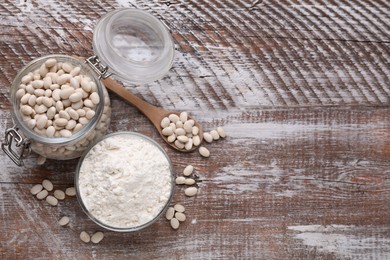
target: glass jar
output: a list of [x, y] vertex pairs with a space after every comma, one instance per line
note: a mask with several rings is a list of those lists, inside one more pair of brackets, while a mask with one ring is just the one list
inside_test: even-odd
[[[88, 58], [85, 62], [73, 57], [62, 55], [45, 56], [32, 61], [20, 71], [13, 82], [11, 91], [12, 115], [15, 126], [6, 130], [5, 142], [2, 143], [2, 150], [18, 165], [22, 165], [22, 160], [31, 150], [45, 157], [55, 159], [70, 159], [79, 157], [91, 141], [105, 133], [109, 125], [111, 111], [109, 98], [106, 90], [99, 80], [101, 78], [106, 78], [112, 75], [121, 81], [132, 84], [138, 84], [149, 83], [163, 77], [172, 66], [174, 53], [174, 45], [173, 40], [166, 26], [151, 14], [141, 10], [130, 8], [123, 8], [108, 13], [100, 19], [94, 31], [93, 40], [93, 49], [96, 54]], [[82, 130], [69, 137], [55, 138], [49, 138], [30, 129], [24, 121], [19, 110], [19, 102], [15, 96], [23, 76], [37, 69], [51, 56], [62, 62], [69, 62], [82, 68], [82, 72], [92, 79], [98, 89], [99, 96], [103, 101], [96, 108], [96, 116], [88, 122]]]
[[[48, 55], [34, 60], [29, 63], [18, 73], [13, 82], [11, 88], [11, 100], [12, 106], [11, 113], [15, 126], [6, 130], [5, 142], [1, 145], [3, 149], [17, 165], [22, 165], [22, 160], [31, 150], [38, 154], [51, 159], [65, 160], [80, 157], [83, 152], [88, 146], [92, 142], [97, 138], [103, 136], [106, 132], [110, 123], [111, 110], [109, 97], [106, 89], [102, 84], [93, 69], [81, 60], [70, 56], [62, 55]], [[78, 132], [74, 132], [70, 137], [57, 136], [49, 137], [36, 127], [32, 128], [28, 121], [33, 118], [29, 116], [24, 116], [21, 112], [20, 106], [21, 98], [17, 96], [17, 92], [22, 84], [22, 78], [28, 74], [37, 70], [48, 60], [53, 58], [60, 63], [66, 63], [70, 64], [74, 67], [80, 67], [80, 75], [88, 76], [96, 86], [96, 93], [98, 94], [100, 101], [94, 109], [95, 113], [93, 117], [87, 122], [82, 127]], [[15, 151], [13, 144], [14, 140], [19, 147], [21, 151]], [[25, 84], [22, 88], [26, 88]]]
[[174, 43], [170, 33], [165, 24], [152, 15], [142, 10], [127, 8], [122, 8], [109, 13], [100, 19], [94, 30], [93, 37], [93, 47], [95, 54], [99, 57], [100, 61], [108, 67], [108, 72], [114, 74], [114, 77], [124, 82], [132, 84], [149, 83], [161, 78], [168, 72], [172, 65], [174, 54]]

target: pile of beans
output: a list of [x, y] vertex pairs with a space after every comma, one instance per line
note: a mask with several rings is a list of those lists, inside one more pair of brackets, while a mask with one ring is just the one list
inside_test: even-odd
[[53, 183], [46, 179], [44, 180], [43, 180], [42, 184], [37, 184], [32, 187], [30, 191], [32, 195], [36, 196], [37, 199], [41, 200], [45, 199], [48, 204], [52, 206], [57, 206], [58, 202], [65, 199], [66, 195], [72, 197], [76, 196], [76, 192], [74, 187], [70, 187], [65, 190], [65, 192], [61, 190], [57, 189], [58, 190], [54, 190], [53, 194], [49, 194], [49, 192], [53, 191], [54, 188]]
[[191, 150], [195, 146], [200, 146], [201, 140], [199, 134], [199, 128], [195, 125], [195, 121], [191, 119], [188, 119], [188, 116], [186, 112], [182, 112], [179, 116], [175, 114], [171, 114], [167, 117], [163, 118], [161, 122], [162, 133], [167, 139], [170, 143], [174, 143], [176, 147], [180, 149]]
[[[70, 187], [63, 191], [58, 189], [54, 190], [54, 185], [49, 180], [45, 179], [41, 184], [37, 184], [33, 186], [30, 190], [31, 194], [37, 197], [37, 199], [42, 200], [46, 198], [47, 203], [52, 206], [57, 206], [59, 201], [64, 200], [66, 196], [72, 197], [76, 196], [76, 191], [74, 187]], [[80, 234], [80, 238], [83, 242], [87, 243], [91, 242], [96, 244], [100, 242], [104, 238], [104, 234], [100, 231], [96, 232], [90, 236], [87, 232], [83, 231]], [[63, 227], [67, 226], [70, 222], [69, 217], [63, 216], [58, 220], [58, 224]], [[54, 191], [52, 195], [49, 195], [49, 191], [50, 192]]]
[[[87, 75], [83, 74], [80, 66], [74, 65], [69, 62], [58, 62], [53, 58], [49, 58], [37, 69], [28, 73], [22, 77], [21, 82], [15, 96], [19, 103], [19, 109], [22, 119], [26, 126], [40, 135], [45, 137], [54, 138], [67, 138], [71, 139], [72, 135], [78, 132], [97, 116], [96, 109], [102, 101], [99, 95], [96, 83]], [[87, 134], [71, 144], [59, 145], [47, 145], [36, 142], [32, 142], [32, 149], [42, 156], [57, 159], [61, 159], [74, 158], [80, 156], [82, 152], [95, 137], [102, 135], [106, 132], [109, 124], [111, 111], [110, 102], [107, 91], [103, 88], [104, 97], [103, 98], [104, 106], [103, 113], [95, 128], [88, 132]]]
[[170, 224], [173, 229], [178, 229], [180, 225], [180, 222], [184, 222], [186, 219], [186, 217], [184, 213], [185, 211], [185, 207], [179, 204], [177, 204], [173, 206], [175, 207], [169, 207], [166, 212], [166, 219], [170, 221]]

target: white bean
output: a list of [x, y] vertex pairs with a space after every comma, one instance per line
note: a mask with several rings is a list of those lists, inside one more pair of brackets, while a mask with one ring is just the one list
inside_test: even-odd
[[30, 115], [34, 112], [33, 111], [32, 107], [31, 107], [27, 105], [23, 105], [21, 108], [21, 113], [25, 115]]
[[35, 119], [31, 119], [27, 121], [27, 126], [31, 129], [32, 129], [36, 126], [37, 122], [37, 120]]
[[89, 110], [88, 112], [87, 110], [85, 117], [90, 120], [91, 119], [94, 117], [95, 113], [95, 111], [93, 110]]
[[169, 207], [166, 212], [166, 215], [165, 216], [167, 220], [171, 220], [174, 216], [175, 212], [175, 209], [173, 207]]
[[161, 122], [160, 124], [162, 128], [165, 128], [169, 126], [170, 122], [170, 121], [168, 117], [164, 117]]
[[16, 97], [17, 99], [21, 99], [25, 94], [26, 93], [25, 89], [18, 89], [18, 91], [16, 93]]
[[192, 130], [192, 134], [195, 136], [199, 134], [199, 128], [197, 126], [193, 126]]
[[52, 83], [52, 78], [50, 76], [46, 76], [43, 80], [43, 86], [45, 89], [49, 89], [53, 82]]
[[175, 114], [171, 114], [167, 117], [169, 118], [171, 122], [175, 123], [180, 120], [179, 116]]
[[60, 129], [60, 135], [63, 137], [68, 138], [72, 136], [72, 132], [70, 132], [70, 131], [66, 129], [62, 129], [61, 131]]
[[80, 84], [83, 90], [87, 92], [90, 92], [92, 88], [88, 80], [84, 78], [84, 79], [81, 80]]
[[65, 118], [66, 120], [70, 120], [70, 116], [66, 110], [63, 110], [58, 113], [60, 118]]
[[67, 125], [68, 121], [67, 119], [63, 118], [58, 118], [54, 120], [54, 124], [60, 127], [63, 127]]
[[43, 188], [47, 190], [48, 191], [52, 191], [53, 189], [53, 185], [51, 181], [46, 179], [44, 180], [43, 180], [42, 184]]
[[37, 184], [33, 186], [30, 191], [32, 195], [36, 195], [40, 192], [42, 191], [43, 187], [41, 184]]
[[61, 218], [58, 222], [59, 225], [62, 226], [66, 226], [70, 221], [69, 217], [65, 216]]
[[208, 149], [202, 146], [199, 148], [199, 152], [201, 156], [205, 157], [209, 157], [210, 155], [210, 153]]
[[49, 120], [53, 119], [56, 113], [56, 108], [52, 106], [53, 107], [51, 107], [47, 110], [46, 115]]
[[210, 135], [212, 136], [213, 140], [218, 140], [220, 137], [217, 131], [216, 130], [212, 130], [211, 132], [210, 130]]
[[181, 122], [184, 123], [188, 120], [188, 116], [187, 112], [181, 112], [179, 117]]
[[188, 165], [188, 167], [187, 165], [183, 171], [183, 175], [185, 176], [189, 176], [193, 173], [194, 167], [192, 165]]
[[62, 68], [66, 73], [70, 73], [73, 69], [74, 68], [73, 65], [67, 62], [65, 62], [62, 64]]
[[182, 128], [178, 128], [175, 130], [175, 134], [178, 136], [184, 136], [186, 133], [184, 129]]
[[36, 125], [38, 129], [43, 129], [46, 125], [48, 119], [47, 119], [46, 115], [41, 115], [41, 117], [40, 115], [36, 121]]
[[184, 144], [178, 140], [177, 139], [174, 143], [177, 148], [182, 149], [185, 147], [185, 144]]
[[88, 243], [90, 242], [90, 235], [84, 231], [83, 230], [80, 234], [80, 238], [83, 242]]
[[45, 96], [44, 98], [43, 96], [42, 103], [42, 104], [49, 108], [53, 105], [53, 99], [50, 98]]
[[176, 140], [176, 136], [177, 135], [173, 134], [167, 137], [167, 141], [170, 143], [174, 142]]
[[176, 230], [177, 229], [179, 228], [180, 224], [178, 220], [175, 218], [173, 218], [170, 220], [170, 224], [172, 228]]
[[53, 137], [55, 133], [55, 127], [53, 126], [49, 126], [46, 130], [46, 135], [49, 137]]
[[47, 190], [44, 190], [40, 191], [40, 192], [36, 194], [36, 198], [40, 200], [44, 199], [44, 197], [45, 199], [47, 195], [48, 197], [48, 192]]
[[186, 188], [184, 192], [186, 196], [187, 196], [191, 197], [196, 195], [198, 191], [199, 190], [195, 187], [188, 187], [190, 188]]
[[206, 142], [211, 143], [213, 140], [213, 138], [210, 133], [205, 132], [203, 135], [203, 138]]
[[68, 99], [74, 92], [75, 94], [75, 92], [74, 88], [70, 87], [63, 89], [61, 89], [60, 96], [63, 99]]
[[163, 129], [162, 130], [162, 134], [165, 136], [169, 136], [173, 134], [173, 131], [171, 127], [167, 127]]
[[104, 237], [104, 234], [101, 232], [97, 232], [93, 234], [91, 238], [91, 242], [96, 244], [100, 242]]
[[192, 149], [193, 145], [193, 139], [192, 138], [188, 138], [188, 140], [185, 144], [185, 148], [187, 151]]
[[64, 83], [69, 83], [71, 78], [72, 78], [72, 75], [64, 73], [62, 75], [59, 70], [57, 73], [59, 75], [60, 75], [57, 79], [57, 84], [62, 85], [66, 84]]
[[65, 190], [65, 194], [68, 196], [74, 196], [76, 195], [76, 191], [74, 187], [70, 187]]
[[185, 184], [185, 180], [186, 178], [182, 176], [180, 176], [175, 179], [175, 183], [179, 185], [184, 184]]
[[226, 136], [226, 134], [223, 128], [222, 127], [218, 127], [217, 130], [218, 133], [220, 137], [225, 138]]
[[189, 139], [187, 136], [179, 135], [181, 136], [177, 136], [177, 140], [178, 140], [183, 143], [187, 143]]
[[21, 81], [23, 84], [27, 84], [32, 81], [33, 77], [32, 79], [32, 75], [28, 74], [28, 75], [23, 76], [21, 80]]
[[185, 213], [184, 215], [182, 212], [176, 212], [175, 214], [175, 218], [181, 222], [184, 222], [186, 219]]
[[27, 104], [28, 101], [31, 95], [30, 93], [27, 93], [22, 96], [20, 100], [21, 104]]
[[74, 102], [78, 102], [78, 101], [82, 100], [83, 95], [81, 94], [83, 93], [77, 92], [74, 93], [69, 96], [69, 100], [74, 103]]
[[184, 184], [189, 186], [195, 184], [196, 182], [194, 179], [190, 178], [186, 178], [185, 182], [186, 183]]
[[49, 58], [49, 59], [44, 62], [46, 63], [44, 63], [47, 68], [50, 68], [54, 66], [55, 64], [56, 66], [57, 60], [54, 58]]
[[65, 127], [67, 130], [71, 130], [75, 127], [77, 123], [76, 121], [72, 119], [71, 121], [70, 119]]
[[50, 195], [46, 197], [46, 202], [52, 206], [56, 206], [58, 203], [58, 201], [54, 196]]
[[199, 146], [201, 142], [199, 135], [197, 135], [193, 137], [193, 145], [195, 146]]
[[183, 126], [184, 129], [186, 133], [192, 133], [192, 125], [190, 121], [186, 121]]
[[99, 104], [100, 100], [100, 98], [98, 94], [99, 93], [93, 92], [89, 97], [89, 98], [92, 102], [92, 103], [96, 105]]
[[177, 121], [176, 124], [175, 123], [177, 130], [179, 128], [183, 128], [183, 122], [181, 121]]
[[185, 212], [185, 207], [180, 204], [176, 204], [175, 206], [174, 204], [174, 210], [178, 212], [182, 212], [181, 213]]
[[61, 190], [55, 190], [54, 193], [54, 197], [59, 200], [64, 200], [65, 198], [65, 193]]

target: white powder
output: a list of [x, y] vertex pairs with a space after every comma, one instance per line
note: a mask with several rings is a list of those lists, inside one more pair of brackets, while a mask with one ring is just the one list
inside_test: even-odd
[[134, 135], [124, 133], [119, 135], [113, 135], [96, 144], [89, 152], [85, 158], [80, 168], [79, 177], [79, 189], [81, 200], [91, 215], [101, 222], [109, 226], [119, 228], [130, 228], [140, 226], [154, 219], [161, 211], [168, 202], [172, 191], [172, 179], [169, 161], [161, 150], [153, 144], [146, 140]]

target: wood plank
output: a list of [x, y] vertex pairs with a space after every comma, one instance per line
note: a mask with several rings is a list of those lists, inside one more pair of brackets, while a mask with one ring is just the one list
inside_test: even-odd
[[[110, 131], [135, 131], [151, 137], [164, 147], [172, 160], [175, 171], [179, 175], [187, 164], [193, 164], [200, 178], [199, 193], [195, 198], [186, 198], [181, 187], [177, 187], [174, 200], [186, 206], [187, 220], [178, 231], [172, 230], [164, 218], [142, 232], [120, 233], [105, 231], [105, 239], [98, 245], [82, 243], [78, 237], [82, 229], [91, 232], [102, 230], [83, 213], [75, 198], [68, 198], [55, 208], [33, 198], [28, 189], [48, 177], [60, 190], [72, 185], [78, 160], [62, 161], [49, 160], [42, 166], [36, 166], [36, 155], [29, 156], [23, 169], [16, 166], [0, 151], [0, 258], [5, 259], [39, 258], [44, 259], [115, 259], [120, 258], [153, 259], [384, 259], [390, 258], [390, 182], [389, 176], [390, 136], [389, 90], [390, 82], [390, 3], [382, 0], [347, 1], [317, 0], [285, 0], [279, 1], [259, 0], [139, 1], [109, 0], [104, 1], [6, 1], [0, 5], [0, 134], [11, 124], [9, 88], [17, 72], [32, 59], [52, 52], [87, 57], [92, 54], [93, 27], [103, 14], [120, 7], [133, 7], [147, 10], [165, 22], [170, 27], [177, 49], [173, 67], [166, 77], [148, 85], [126, 86], [129, 90], [150, 103], [172, 110], [187, 111], [201, 122], [207, 131], [223, 125], [228, 138], [206, 145], [212, 153], [208, 160], [196, 154], [179, 154], [167, 147], [145, 117], [115, 96], [111, 95], [113, 114]], [[71, 218], [71, 226], [62, 228], [55, 222], [64, 214]]]

